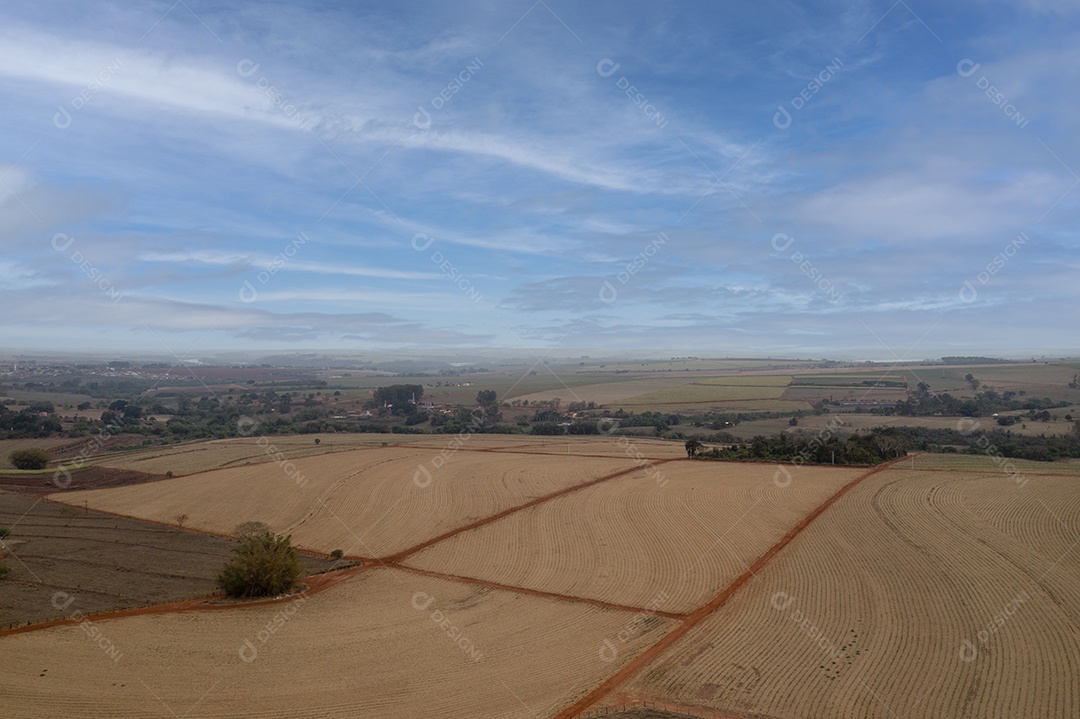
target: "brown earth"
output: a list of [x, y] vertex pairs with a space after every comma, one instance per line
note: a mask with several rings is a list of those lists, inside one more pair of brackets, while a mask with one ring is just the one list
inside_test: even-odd
[[[65, 506], [0, 491], [0, 526], [11, 529], [10, 536], [0, 541], [1, 562], [11, 571], [0, 583], [0, 629], [66, 617], [77, 611], [90, 614], [177, 601], [216, 593], [215, 573], [230, 557], [236, 541], [179, 529]], [[323, 571], [334, 564], [330, 560], [302, 555], [301, 560], [306, 574]]]
[[93, 466], [73, 471], [67, 474], [57, 470], [35, 474], [18, 475], [14, 474], [0, 474], [0, 491], [13, 492], [37, 497], [55, 493], [94, 489], [107, 489], [162, 480], [162, 476], [127, 470]]

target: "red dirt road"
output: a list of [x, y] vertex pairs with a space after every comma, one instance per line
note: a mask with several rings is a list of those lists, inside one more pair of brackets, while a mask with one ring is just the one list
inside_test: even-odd
[[622, 685], [629, 679], [651, 663], [725, 603], [760, 570], [820, 515], [852, 488], [867, 478], [907, 458], [901, 458], [880, 465], [861, 475], [844, 486], [806, 516], [712, 600], [693, 612], [680, 624], [651, 647], [631, 661], [588, 694], [557, 715], [553, 719], [577, 719], [581, 714]]

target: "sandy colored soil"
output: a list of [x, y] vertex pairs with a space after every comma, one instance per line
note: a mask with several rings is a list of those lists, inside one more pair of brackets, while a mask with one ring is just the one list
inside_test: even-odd
[[615, 435], [600, 439], [587, 436], [577, 437], [529, 437], [530, 442], [505, 446], [492, 451], [498, 451], [578, 456], [598, 456], [618, 458], [676, 459], [686, 457], [683, 442], [632, 437], [622, 437]]
[[89, 627], [65, 626], [3, 638], [5, 669], [0, 675], [0, 691], [9, 717], [116, 717], [145, 716], [268, 717], [531, 718], [549, 716], [564, 707], [661, 636], [673, 622], [657, 618], [624, 645], [613, 663], [599, 660], [599, 650], [627, 624], [627, 613], [531, 597], [377, 568], [306, 600], [228, 611], [149, 616], [99, 622]]
[[[266, 462], [279, 452], [290, 459], [306, 456], [327, 454], [348, 449], [378, 447], [385, 443], [391, 445], [406, 444], [413, 438], [404, 435], [374, 434], [289, 435], [260, 437], [255, 426], [250, 437], [184, 443], [128, 452], [95, 460], [98, 465], [162, 475], [170, 471], [177, 476], [242, 465]], [[315, 437], [320, 438], [320, 444], [315, 444]]]
[[[87, 614], [182, 600], [216, 592], [215, 573], [227, 562], [236, 543], [229, 540], [63, 506], [0, 491], [0, 526], [11, 528], [11, 535], [0, 542], [0, 562], [11, 570], [0, 586], [0, 629], [65, 617], [77, 610]], [[301, 558], [307, 572], [325, 571], [333, 562], [305, 556]], [[57, 591], [66, 595], [54, 601]]]
[[1074, 459], [1055, 462], [1040, 462], [1016, 459], [1001, 459], [985, 454], [972, 455], [956, 453], [957, 454], [919, 454], [909, 461], [899, 464], [897, 468], [908, 468], [916, 470], [963, 471], [980, 471], [1004, 473], [1013, 473], [1025, 476], [1031, 474], [1059, 474], [1080, 476], [1080, 460]]
[[773, 482], [776, 465], [705, 462], [683, 460], [659, 465], [653, 472], [636, 472], [533, 507], [431, 547], [405, 560], [406, 565], [535, 589], [678, 613], [691, 611], [715, 595], [806, 514], [843, 485], [867, 470], [832, 468], [802, 468], [793, 471], [791, 485], [781, 488]]
[[577, 458], [568, 463], [564, 457], [467, 451], [451, 452], [440, 468], [440, 450], [386, 447], [335, 453], [291, 461], [284, 464], [266, 463], [187, 476], [146, 485], [64, 494], [60, 500], [120, 514], [167, 522], [180, 512], [189, 515], [187, 527], [228, 534], [240, 521], [263, 521], [279, 534], [292, 534], [295, 545], [325, 552], [340, 548], [347, 556], [380, 557], [399, 552], [448, 531], [556, 491], [634, 466], [632, 459]]
[[644, 456], [673, 452], [644, 470], [608, 437], [547, 444], [532, 437], [470, 437], [456, 453], [440, 454], [455, 438], [426, 438], [408, 446], [362, 449], [214, 471], [147, 484], [61, 495], [61, 499], [167, 521], [180, 510], [205, 529], [229, 532], [238, 521], [259, 519], [307, 546], [381, 559], [366, 566], [316, 577], [305, 596], [244, 606], [185, 603], [0, 636], [8, 671], [0, 674], [0, 693], [11, 716], [476, 717], [670, 719], [808, 719], [812, 717], [1070, 717], [1080, 715], [1080, 500], [1075, 473], [1054, 471], [1062, 465], [1024, 464], [1019, 482], [984, 456], [980, 471], [947, 471], [921, 456], [888, 469], [790, 468], [790, 485], [775, 465], [686, 461], [675, 444], [651, 443]]
[[1080, 496], [1071, 477], [1033, 476], [1020, 488], [999, 473], [923, 472], [897, 469], [871, 476], [827, 511], [724, 607], [676, 643], [672, 650], [635, 677], [628, 692], [741, 715], [787, 718], [822, 717], [907, 717], [911, 719], [970, 716], [1072, 717], [1080, 715], [1080, 518]]

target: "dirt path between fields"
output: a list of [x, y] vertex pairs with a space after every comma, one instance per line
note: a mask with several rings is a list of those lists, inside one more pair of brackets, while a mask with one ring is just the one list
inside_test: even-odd
[[724, 604], [759, 571], [820, 515], [851, 489], [867, 478], [907, 458], [905, 457], [882, 464], [859, 476], [841, 488], [806, 516], [714, 598], [688, 615], [686, 619], [651, 647], [636, 657], [597, 687], [566, 709], [556, 715], [553, 719], [577, 719], [586, 711], [620, 687], [630, 678], [649, 665]]

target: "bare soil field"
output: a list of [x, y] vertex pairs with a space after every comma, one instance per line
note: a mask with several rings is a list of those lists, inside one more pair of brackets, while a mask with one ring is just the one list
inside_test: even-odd
[[803, 468], [793, 471], [790, 483], [781, 488], [774, 481], [777, 465], [682, 460], [608, 481], [514, 514], [467, 533], [448, 539], [405, 560], [406, 565], [527, 588], [685, 614], [708, 601], [818, 504], [865, 469]]
[[569, 463], [565, 457], [468, 451], [440, 454], [441, 449], [382, 447], [301, 458], [283, 464], [267, 463], [201, 473], [146, 485], [65, 494], [57, 499], [125, 515], [169, 523], [178, 514], [188, 514], [188, 527], [228, 534], [237, 523], [250, 520], [265, 522], [276, 533], [291, 534], [296, 545], [324, 552], [340, 548], [347, 556], [378, 557], [396, 553], [453, 529], [539, 497], [614, 472], [634, 468], [634, 461], [627, 458], [575, 458]]
[[579, 437], [557, 437], [529, 436], [527, 442], [519, 442], [492, 449], [502, 452], [551, 454], [552, 455], [623, 457], [657, 459], [678, 459], [686, 456], [685, 448], [682, 441], [664, 440], [613, 435], [601, 439], [589, 436]]
[[97, 622], [92, 627], [66, 626], [2, 638], [6, 670], [0, 674], [0, 690], [8, 717], [64, 716], [70, 719], [193, 714], [202, 717], [330, 717], [531, 719], [553, 715], [664, 634], [673, 622], [658, 617], [625, 644], [611, 663], [599, 660], [599, 649], [618, 635], [633, 614], [527, 596], [376, 568], [323, 593], [273, 605], [214, 612], [144, 616]]
[[88, 466], [68, 473], [54, 469], [38, 471], [24, 471], [10, 470], [5, 473], [0, 471], [0, 491], [7, 491], [34, 496], [42, 496], [53, 493], [117, 487], [156, 481], [163, 477], [133, 471], [92, 466]]
[[[126, 452], [97, 459], [94, 463], [104, 466], [161, 475], [171, 472], [178, 476], [246, 464], [254, 464], [271, 461], [278, 453], [290, 459], [306, 456], [326, 454], [351, 449], [407, 444], [413, 437], [391, 434], [332, 434], [328, 435], [305, 435], [255, 436], [242, 438], [193, 442]], [[314, 443], [317, 436], [321, 443]]]
[[[70, 616], [76, 610], [87, 614], [171, 602], [216, 593], [215, 574], [230, 557], [236, 542], [224, 539], [68, 507], [0, 491], [0, 526], [12, 529], [9, 537], [0, 540], [0, 562], [12, 570], [0, 584], [0, 629]], [[306, 572], [325, 571], [333, 562], [306, 556], [302, 558]], [[64, 595], [54, 600], [59, 591]]]
[[1073, 478], [1033, 475], [1020, 487], [997, 472], [925, 472], [897, 469], [873, 475], [829, 509], [735, 597], [632, 680], [626, 691], [705, 710], [788, 719], [811, 717], [908, 717], [912, 719], [967, 716], [1068, 717], [1080, 715], [1080, 543], [1080, 497]]
[[1080, 476], [1080, 460], [1075, 459], [1052, 462], [1041, 462], [1018, 459], [1001, 459], [985, 454], [976, 455], [955, 453], [938, 454], [934, 453], [921, 453], [898, 465], [897, 469], [953, 471], [953, 470], [995, 472], [1000, 475], [1014, 472], [1022, 475], [1035, 474], [1068, 474]]

